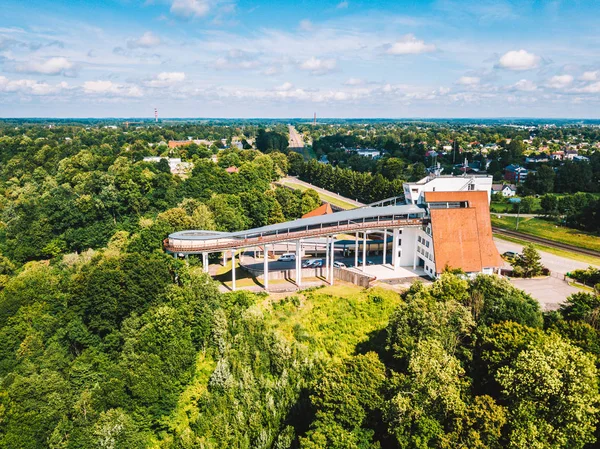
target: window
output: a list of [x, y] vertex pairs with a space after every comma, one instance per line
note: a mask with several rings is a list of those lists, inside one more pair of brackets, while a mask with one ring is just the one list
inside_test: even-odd
[[428, 241], [425, 242], [427, 248], [429, 248], [430, 244], [430, 242]]
[[422, 240], [421, 236], [418, 236], [418, 241], [420, 244]]

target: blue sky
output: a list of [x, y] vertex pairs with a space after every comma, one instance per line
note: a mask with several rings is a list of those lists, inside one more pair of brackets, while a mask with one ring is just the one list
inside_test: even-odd
[[152, 117], [155, 106], [162, 117], [311, 117], [314, 112], [323, 117], [600, 117], [600, 38], [596, 22], [600, 6], [595, 0], [525, 0], [339, 1], [316, 0], [278, 1], [212, 0], [29, 0], [2, 0], [0, 19], [0, 117]]

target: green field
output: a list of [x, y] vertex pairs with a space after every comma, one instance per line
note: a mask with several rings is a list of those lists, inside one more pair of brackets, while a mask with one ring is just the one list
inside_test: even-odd
[[[514, 204], [508, 203], [492, 202], [490, 205], [490, 211], [497, 213], [517, 213], [517, 209], [516, 209]], [[535, 198], [534, 203], [530, 212], [527, 213], [540, 213], [541, 211], [540, 202], [540, 198]], [[521, 208], [521, 213], [524, 213], [523, 208]]]
[[[322, 201], [327, 202], [333, 205], [347, 210], [357, 208], [354, 204], [341, 200], [334, 197], [317, 191], [319, 196]], [[291, 182], [285, 182], [284, 185], [288, 186], [294, 189], [302, 191], [308, 190], [308, 187], [304, 186], [304, 185]]]
[[[538, 218], [526, 217], [521, 217], [519, 221], [519, 226], [518, 231], [527, 234], [538, 237], [544, 238], [558, 242], [568, 244], [582, 248], [600, 251], [600, 237], [594, 234], [558, 225], [557, 223]], [[509, 230], [516, 230], [516, 217], [512, 216], [508, 217], [499, 217], [492, 215], [491, 220], [493, 226]]]
[[275, 328], [288, 339], [303, 342], [312, 350], [325, 357], [338, 358], [348, 357], [356, 352], [358, 345], [368, 345], [370, 340], [387, 326], [389, 317], [401, 301], [399, 294], [393, 291], [376, 287], [366, 290], [353, 285], [344, 284], [308, 291], [294, 296], [297, 300], [296, 305], [288, 300], [273, 301], [266, 305], [266, 311], [271, 317]]

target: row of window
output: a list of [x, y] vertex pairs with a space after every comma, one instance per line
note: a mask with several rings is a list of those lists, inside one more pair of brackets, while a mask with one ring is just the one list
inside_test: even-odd
[[417, 253], [418, 253], [424, 256], [425, 258], [431, 260], [429, 261], [433, 261], [433, 252], [426, 251], [420, 247], [417, 247]]
[[427, 239], [420, 237], [422, 236], [418, 236], [418, 242], [424, 245], [428, 248], [429, 248], [430, 244], [429, 240], [425, 240]]

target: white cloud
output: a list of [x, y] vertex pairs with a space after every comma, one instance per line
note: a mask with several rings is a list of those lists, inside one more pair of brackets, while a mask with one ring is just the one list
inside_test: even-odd
[[35, 95], [43, 96], [57, 93], [62, 90], [70, 88], [67, 82], [62, 82], [55, 85], [51, 85], [45, 82], [40, 82], [28, 79], [10, 80], [3, 76], [0, 76], [0, 92], [12, 92]]
[[539, 66], [541, 59], [540, 57], [532, 53], [530, 53], [522, 49], [520, 50], [513, 50], [506, 53], [499, 59], [498, 66], [505, 69], [518, 71], [534, 69]]
[[337, 65], [337, 61], [334, 59], [322, 59], [311, 57], [300, 64], [300, 69], [308, 71], [315, 75], [319, 75], [331, 72], [335, 69]]
[[184, 72], [161, 72], [153, 79], [146, 83], [149, 87], [167, 87], [175, 85], [181, 83], [185, 80], [186, 76]]
[[339, 9], [347, 9], [349, 5], [349, 2], [345, 0], [337, 4], [336, 8]]
[[363, 85], [365, 84], [365, 80], [360, 78], [350, 78], [344, 82], [345, 85], [352, 86], [358, 86]]
[[135, 86], [127, 86], [115, 83], [111, 81], [98, 80], [96, 81], [87, 81], [83, 83], [83, 90], [86, 94], [97, 95], [122, 96], [125, 97], [139, 97], [143, 95], [143, 93], [139, 87]]
[[407, 34], [393, 44], [388, 45], [386, 53], [394, 55], [419, 54], [423, 53], [432, 52], [436, 49], [435, 45], [431, 44], [427, 44], [422, 40], [417, 39], [413, 34]]
[[522, 79], [518, 81], [511, 87], [516, 90], [525, 92], [529, 92], [533, 91], [537, 89], [537, 85], [533, 82], [529, 80], [525, 79]]
[[292, 83], [288, 82], [286, 82], [276, 88], [276, 90], [281, 91], [289, 91], [294, 87]]
[[586, 71], [581, 75], [580, 79], [584, 81], [595, 81], [598, 79], [599, 75], [599, 71]]
[[274, 66], [270, 66], [261, 72], [265, 75], [270, 76], [272, 76], [278, 74], [282, 71], [281, 70], [279, 67]]
[[141, 37], [137, 39], [129, 40], [127, 43], [128, 48], [132, 49], [139, 48], [151, 48], [160, 45], [161, 41], [159, 37], [149, 31], [144, 33]]
[[564, 88], [568, 86], [572, 83], [574, 79], [571, 75], [566, 74], [564, 75], [557, 75], [550, 78], [547, 83], [547, 86], [552, 88], [559, 89]]
[[461, 85], [470, 86], [478, 85], [480, 83], [480, 79], [479, 77], [465, 76], [461, 76], [457, 82], [457, 83]]
[[300, 21], [299, 26], [300, 30], [305, 31], [312, 31], [314, 28], [313, 24], [310, 20], [306, 19], [304, 19]]
[[577, 89], [575, 89], [576, 92], [585, 93], [590, 93], [594, 94], [596, 93], [600, 93], [600, 82], [596, 82], [588, 85], [584, 87]]
[[210, 10], [210, 6], [207, 0], [174, 0], [170, 9], [171, 13], [177, 16], [185, 18], [197, 18], [206, 16]]
[[253, 53], [241, 50], [230, 50], [226, 56], [219, 57], [214, 63], [214, 67], [219, 70], [250, 70], [257, 69], [261, 64], [258, 59], [260, 55], [256, 53]]
[[36, 73], [48, 75], [58, 75], [62, 74], [66, 75], [72, 73], [71, 71], [74, 67], [74, 64], [65, 57], [53, 57], [43, 61], [31, 61], [26, 63], [18, 64], [15, 69], [19, 72]]

